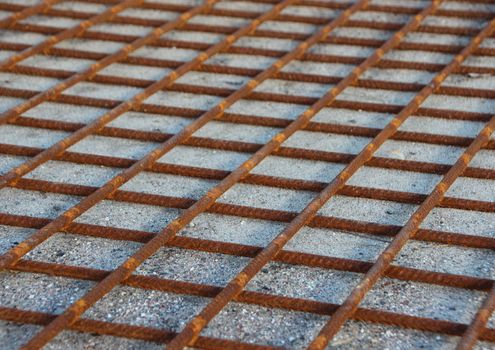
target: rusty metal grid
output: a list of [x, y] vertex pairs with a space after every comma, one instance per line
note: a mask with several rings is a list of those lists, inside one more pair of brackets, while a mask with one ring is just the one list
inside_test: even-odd
[[[350, 320], [457, 337], [457, 349], [471, 349], [480, 341], [488, 348], [495, 346], [495, 329], [489, 323], [495, 304], [495, 288], [492, 277], [409, 267], [392, 263], [411, 240], [472, 251], [494, 251], [495, 235], [426, 227], [422, 225], [437, 207], [458, 212], [495, 213], [494, 199], [468, 198], [448, 192], [460, 178], [484, 183], [487, 193], [495, 178], [495, 166], [471, 161], [482, 152], [495, 152], [494, 119], [490, 110], [439, 107], [427, 101], [436, 96], [490, 105], [495, 97], [494, 88], [448, 83], [452, 75], [489, 76], [495, 73], [495, 67], [481, 61], [494, 56], [495, 2], [489, 0], [465, 1], [416, 1], [248, 0], [225, 6], [229, 1], [84, 0], [76, 3], [99, 7], [93, 12], [62, 5], [73, 1], [0, 2], [2, 35], [0, 70], [10, 76], [50, 79], [55, 82], [43, 89], [1, 85], [0, 94], [7, 101], [0, 118], [1, 126], [62, 133], [55, 143], [39, 147], [19, 142], [0, 142], [0, 154], [17, 160], [0, 177], [0, 193], [9, 190], [55, 194], [77, 199], [53, 215], [29, 215], [0, 209], [0, 225], [30, 229], [28, 236], [4, 250], [0, 260], [3, 271], [91, 281], [91, 286], [56, 314], [0, 305], [0, 320], [40, 326], [21, 348], [38, 350], [67, 330], [148, 341], [166, 345], [167, 349], [181, 349], [187, 346], [205, 349], [271, 349], [279, 346], [205, 335], [204, 331], [232, 302], [326, 317], [303, 346], [323, 350]], [[361, 306], [370, 291], [384, 278], [484, 293], [468, 323]], [[120, 286], [202, 298], [207, 301], [175, 330], [88, 318], [84, 314]], [[294, 266], [353, 273], [359, 277], [341, 303], [280, 294], [267, 289], [255, 291], [245, 288], [272, 262]], [[222, 286], [135, 272], [163, 247], [246, 258], [246, 262]], [[138, 247], [112, 270], [37, 260], [29, 254], [48, 243], [59, 233], [138, 243]], [[387, 245], [373, 259], [363, 260], [285, 249], [289, 242], [305, 227], [383, 238]], [[180, 234], [205, 212], [242, 219], [278, 222], [283, 227], [263, 245], [237, 243]], [[107, 200], [176, 210], [176, 215], [156, 232], [78, 221], [83, 215]], [[413, 209], [403, 224], [382, 223], [325, 214], [324, 207], [338, 196], [410, 205]], [[229, 203], [221, 198], [239, 184], [311, 193], [300, 210]], [[349, 184], [350, 179], [365, 168], [435, 176], [439, 178], [426, 193]], [[209, 181], [209, 188], [196, 197], [174, 196], [130, 189], [124, 186], [144, 173], [170, 175]], [[337, 174], [323, 181], [251, 172], [272, 156], [293, 161], [314, 161], [341, 165]], [[98, 185], [36, 178], [29, 175], [54, 162], [118, 169]], [[196, 164], [188, 165], [159, 160], [181, 147], [246, 154], [241, 163], [228, 170]], [[376, 154], [390, 141], [460, 149], [451, 163], [393, 157]], [[86, 153], [72, 148], [82, 141], [94, 136], [151, 143], [139, 157], [118, 156], [117, 149], [106, 155]], [[188, 120], [174, 133], [111, 125], [130, 112]], [[213, 123], [250, 127], [275, 129], [265, 141], [246, 141], [198, 134]], [[307, 143], [302, 147], [290, 145], [291, 138], [303, 131], [314, 133], [313, 139], [344, 136], [364, 140], [355, 152], [324, 150]], [[471, 136], [403, 129], [412, 117], [432, 121], [475, 123], [479, 128]], [[93, 108], [99, 113], [88, 122], [33, 116], [32, 111], [48, 103]], [[353, 125], [314, 119], [327, 108], [351, 111], [356, 114], [391, 115], [382, 126]], [[239, 101], [293, 104], [294, 117], [258, 115], [247, 109], [239, 113], [231, 110]], [[351, 89], [411, 94], [408, 102], [355, 100], [342, 97]], [[67, 92], [83, 83], [98, 84], [104, 88], [128, 87], [133, 93], [121, 99]], [[243, 77], [237, 88], [179, 81], [191, 73]], [[185, 94], [190, 100], [214, 96], [207, 109], [167, 104], [167, 98], [151, 100], [162, 91]], [[367, 75], [372, 69], [422, 71], [429, 79], [409, 82], [398, 79], [374, 78]], [[103, 72], [115, 64], [164, 70], [166, 74], [156, 79]], [[328, 88], [310, 96], [299, 87], [296, 92], [267, 91], [264, 84], [275, 80], [291, 84], [318, 84]], [[344, 65], [351, 68], [338, 74], [307, 73], [288, 69], [296, 60], [300, 64]], [[248, 61], [260, 56], [271, 60], [262, 68], [224, 64], [214, 58], [221, 54], [237, 55]], [[59, 45], [74, 39], [119, 44], [119, 50], [105, 52]], [[84, 68], [60, 68], [29, 62], [33, 59], [63, 58], [88, 61]], [[143, 48], [193, 51], [193, 56], [180, 60], [173, 57], [136, 55]], [[293, 43], [289, 49], [243, 45], [245, 38], [281, 39]], [[177, 31], [213, 34], [219, 39], [209, 43], [166, 36]], [[314, 50], [319, 45], [366, 48], [365, 55]], [[457, 39], [440, 43], [409, 40], [413, 33]], [[106, 24], [149, 28], [144, 34], [110, 31]], [[238, 26], [196, 21], [200, 17], [237, 19]], [[129, 10], [151, 11], [169, 16], [166, 20], [134, 15]], [[35, 17], [66, 19], [67, 26], [51, 26], [49, 22], [28, 20]], [[347, 28], [378, 33], [375, 37], [345, 34]], [[392, 53], [414, 52], [416, 59], [393, 58]], [[448, 59], [429, 61], [418, 58], [432, 53]], [[37, 42], [22, 41], [22, 34], [38, 35]], [[303, 9], [321, 12], [321, 16], [307, 15]], [[447, 22], [432, 23], [431, 18], [440, 18]], [[401, 20], [387, 21], [394, 15]], [[297, 24], [311, 31], [298, 30]]]

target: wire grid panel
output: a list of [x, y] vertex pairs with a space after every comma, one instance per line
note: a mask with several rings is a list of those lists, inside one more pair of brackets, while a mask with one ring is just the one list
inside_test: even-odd
[[[50, 227], [57, 228], [2, 273], [2, 326], [13, 349], [21, 345], [96, 285], [169, 224], [173, 223], [254, 154], [345, 78], [350, 84], [304, 125], [266, 155], [261, 163], [232, 183], [229, 190], [196, 215], [147, 260], [50, 343], [55, 348], [93, 343], [98, 346], [153, 347], [170, 340], [296, 217], [389, 122], [487, 25], [492, 16], [489, 3], [443, 2], [372, 65], [354, 77], [352, 71], [431, 4], [376, 2], [356, 7], [347, 19], [343, 11], [354, 4], [313, 1], [286, 2], [279, 13], [271, 2], [220, 2], [169, 29], [167, 33], [111, 62], [107, 58], [125, 45], [148, 35], [152, 29], [167, 24], [203, 3], [135, 2], [107, 22], [92, 25], [2, 71], [2, 117], [19, 113], [0, 128], [3, 177], [1, 227], [4, 263], [24, 240]], [[491, 39], [487, 37], [444, 81], [328, 202], [207, 326], [193, 345], [200, 348], [306, 347], [380, 254], [491, 117]], [[464, 332], [493, 283], [493, 138], [479, 152], [432, 212], [332, 343], [341, 347], [420, 347], [453, 346]], [[117, 5], [118, 1], [95, 2], [59, 3], [33, 14], [29, 3], [1, 3], [6, 16], [28, 10], [31, 16], [6, 25], [1, 43], [4, 61]], [[122, 184], [117, 180], [116, 187], [81, 213], [52, 225], [64, 212], [95, 193], [109, 181], [139, 163], [150, 152], [173, 139], [206, 114], [213, 117]], [[166, 78], [171, 82], [152, 94], [68, 147], [56, 150], [53, 146], [129, 101], [151, 85]], [[46, 95], [36, 106], [17, 113], [16, 108], [105, 58], [109, 65], [81, 79], [55, 96]], [[490, 348], [495, 338], [491, 324], [480, 333], [480, 346]], [[310, 39], [328, 23], [337, 23], [328, 36]], [[227, 37], [255, 23], [255, 27], [233, 41]], [[219, 51], [198, 61], [201, 52], [216, 46]], [[232, 96], [235, 102], [223, 111], [216, 106]], [[273, 17], [256, 23], [255, 19], [272, 10]], [[283, 65], [276, 61], [295, 51]], [[248, 84], [261, 75], [262, 83]]]

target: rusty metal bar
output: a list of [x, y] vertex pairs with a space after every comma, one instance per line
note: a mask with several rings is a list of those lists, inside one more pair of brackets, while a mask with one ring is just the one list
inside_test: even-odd
[[456, 349], [459, 350], [468, 350], [473, 348], [480, 337], [493, 312], [495, 308], [495, 288], [492, 287], [483, 303], [477, 312], [475, 316], [471, 322], [469, 326], [463, 334], [461, 340], [458, 345]]
[[[466, 147], [472, 142], [473, 137], [452, 136], [421, 132], [399, 131], [390, 138], [395, 140], [461, 147]], [[310, 122], [303, 130], [318, 132], [365, 137], [375, 137], [382, 129], [324, 122]], [[236, 124], [243, 124], [278, 128], [288, 126], [292, 120], [288, 119], [225, 113], [219, 120]], [[105, 126], [95, 134], [146, 141], [162, 141], [168, 139], [172, 135], [164, 133], [147, 131], [130, 131], [126, 129]], [[40, 120], [40, 119], [20, 116], [10, 124], [51, 130], [74, 131], [82, 128], [87, 124], [61, 121]], [[193, 119], [202, 113], [198, 110], [186, 109], [171, 107], [171, 108], [155, 106], [151, 108], [148, 106], [141, 110], [149, 113], [151, 109], [155, 114], [162, 112], [167, 115], [174, 115]], [[185, 89], [180, 86], [174, 85], [169, 89], [173, 91], [190, 92], [207, 89], [202, 87], [198, 89], [194, 86]], [[495, 140], [491, 140], [482, 148], [487, 149], [495, 149]], [[265, 99], [263, 93], [252, 93], [263, 101], [270, 100], [271, 94]], [[459, 114], [459, 119], [464, 120], [465, 114]], [[456, 115], [450, 115], [451, 119], [455, 119]], [[442, 114], [436, 118], [442, 118]]]
[[[407, 83], [373, 79], [360, 79], [352, 86], [376, 89], [381, 89], [397, 91], [420, 91], [426, 84], [414, 83]], [[99, 73], [86, 80], [102, 84], [113, 85], [124, 85], [143, 88], [151, 84], [152, 80], [132, 78], [125, 78], [113, 75]], [[176, 83], [167, 90], [182, 92], [214, 95], [225, 97], [236, 91], [235, 90], [226, 88], [219, 88], [202, 85]], [[450, 86], [441, 86], [436, 93], [445, 95], [487, 98], [495, 98], [495, 90], [485, 88], [481, 89]], [[29, 75], [49, 77], [60, 79], [65, 79], [71, 77], [74, 72], [65, 70], [35, 67], [19, 65], [9, 71], [15, 73]], [[338, 83], [342, 77], [336, 76], [319, 76], [311, 74], [286, 72], [281, 72], [274, 78], [281, 80], [303, 82], [331, 84]], [[257, 92], [250, 95], [248, 99], [279, 102], [286, 102], [308, 104], [314, 103], [317, 99], [309, 96], [299, 95], [286, 95], [262, 92]], [[9, 90], [0, 90], [0, 92], [6, 92]]]
[[[431, 52], [449, 53], [451, 54], [459, 52], [463, 46], [455, 45], [431, 44], [408, 42], [403, 42], [394, 49], [399, 50], [411, 50]], [[334, 36], [327, 39], [321, 43], [328, 44], [357, 45], [376, 48], [382, 46], [385, 40], [364, 39], [342, 36]], [[129, 42], [140, 37], [136, 35], [117, 34], [97, 31], [83, 32], [80, 37], [86, 39], [91, 39], [118, 42]], [[263, 37], [298, 40], [303, 40], [308, 36], [303, 33], [269, 30], [257, 30], [250, 35], [253, 37]], [[202, 50], [204, 46], [209, 46], [205, 43], [190, 41], [186, 42], [179, 40], [169, 40], [163, 39], [150, 46], [165, 47], [169, 47], [176, 44], [178, 47], [195, 48]], [[60, 28], [39, 25], [17, 24], [12, 28], [22, 32], [33, 32], [43, 34], [48, 34], [57, 33]], [[199, 29], [197, 25], [187, 24], [180, 28], [184, 31], [196, 31], [200, 30], [205, 32], [216, 33], [219, 31], [218, 27], [204, 24]], [[257, 48], [255, 52], [260, 55], [279, 57], [289, 51], [280, 49], [267, 49]], [[479, 48], [474, 53], [482, 55], [495, 56], [495, 50], [492, 48]], [[229, 48], [228, 52], [237, 53], [243, 53], [245, 48], [241, 46]], [[225, 35], [235, 31], [235, 26], [223, 31]], [[150, 21], [147, 25], [163, 23], [163, 21]], [[366, 28], [372, 26], [362, 22], [361, 28]], [[131, 20], [127, 18], [125, 18], [120, 21], [111, 21], [117, 23]], [[444, 32], [450, 32], [451, 30], [445, 28]], [[139, 18], [134, 19], [137, 22]], [[214, 13], [213, 9], [210, 14]], [[1, 43], [5, 45], [9, 43]]]
[[[397, 202], [411, 204], [421, 204], [426, 198], [427, 194], [400, 191], [386, 190], [378, 188], [373, 188], [345, 185], [338, 193], [345, 196]], [[250, 184], [303, 191], [321, 192], [328, 184], [323, 182], [292, 179], [265, 175], [250, 174], [239, 182]], [[31, 179], [20, 179], [13, 187], [18, 188], [64, 194], [73, 194], [83, 196], [90, 194], [97, 189], [96, 187]], [[231, 173], [229, 171], [206, 169], [202, 168], [168, 164], [158, 164], [148, 170], [152, 172], [207, 179], [212, 180], [222, 180]], [[484, 212], [495, 212], [495, 203], [485, 201], [451, 197], [444, 197], [438, 207]], [[142, 203], [152, 202], [151, 198], [160, 198], [160, 196], [142, 193]], [[116, 157], [112, 165], [125, 162], [133, 164], [126, 159]], [[118, 197], [119, 190], [113, 195]], [[102, 165], [101, 161], [95, 164]], [[75, 157], [80, 157], [76, 153]], [[73, 157], [72, 153], [69, 157]]]
[[[477, 10], [473, 11], [467, 10], [459, 10], [439, 9], [437, 13], [438, 16], [459, 17], [464, 17], [480, 19], [491, 19], [495, 12], [487, 11], [481, 11]], [[366, 9], [370, 11], [380, 11], [401, 14], [415, 14], [419, 11], [418, 7], [398, 6], [375, 4], [370, 4]], [[345, 9], [346, 3], [326, 1], [303, 0], [299, 5], [335, 9]], [[458, 2], [468, 2], [474, 4], [490, 4], [490, 1], [478, 0], [471, 1], [467, 0]], [[255, 0], [251, 2], [274, 4], [278, 0], [268, 1], [264, 1]], [[159, 9], [161, 8], [161, 4], [150, 4], [147, 6]], [[114, 3], [119, 0], [113, 0], [109, 1], [105, 0], [106, 3]], [[90, 2], [98, 2], [98, 0], [84, 0]]]
[[[441, 164], [380, 157], [372, 157], [367, 165], [374, 167], [433, 174], [445, 174], [451, 167], [447, 164]], [[353, 159], [354, 155], [347, 153], [308, 150], [300, 148], [285, 147], [281, 147], [272, 154], [274, 155], [287, 158], [314, 160], [335, 163], [347, 164]], [[192, 137], [182, 144], [189, 146], [238, 152], [254, 152], [260, 149], [263, 145], [256, 143], [252, 143], [233, 141], [228, 141], [197, 137]], [[71, 152], [67, 152], [54, 158], [82, 163], [87, 162], [91, 164], [104, 165], [116, 167], [127, 167], [137, 162], [131, 159], [101, 156], [96, 157], [88, 154], [82, 155]], [[28, 156], [35, 156], [44, 150], [44, 149], [21, 146], [17, 146], [5, 144], [0, 144], [0, 150], [8, 154]], [[485, 168], [469, 167], [463, 176], [467, 177], [485, 179], [495, 179], [495, 170]], [[124, 135], [128, 138], [135, 138], [139, 140], [143, 140], [140, 132], [125, 130], [122, 131], [111, 129], [106, 133], [100, 134], [106, 136]], [[149, 136], [149, 139], [156, 142], [162, 142], [169, 139], [173, 135], [147, 133], [142, 136]]]
[[[425, 87], [425, 84], [413, 83], [407, 83], [370, 79], [360, 79], [353, 86], [357, 87], [398, 91], [418, 91]], [[309, 96], [261, 92], [254, 92], [245, 99], [255, 100], [302, 104], [314, 104], [319, 98]], [[225, 97], [236, 91], [232, 89], [211, 87], [207, 86], [178, 83], [166, 89], [172, 91], [212, 95]], [[445, 95], [486, 98], [495, 98], [495, 89], [480, 89], [450, 86], [441, 86], [436, 93]], [[126, 78], [104, 74], [97, 74], [87, 79], [96, 83], [112, 85], [124, 85], [136, 87], [148, 87], [153, 81], [144, 79]], [[318, 76], [310, 74], [285, 72], [281, 72], [274, 77], [280, 80], [303, 82], [331, 84], [338, 83], [341, 78], [337, 76]], [[422, 109], [418, 114], [425, 116], [436, 112], [435, 117], [454, 119], [489, 120], [488, 114], [471, 113], [461, 112], [454, 110]], [[13, 73], [50, 77], [59, 79], [70, 78], [74, 73], [70, 71], [50, 69], [25, 66], [19, 66], [12, 69]], [[37, 92], [28, 90], [1, 88], [0, 93], [12, 96], [18, 95], [23, 97], [36, 96]], [[288, 126], [290, 119], [278, 118], [264, 118], [257, 122], [266, 121], [266, 126]], [[100, 101], [105, 104], [101, 99], [93, 98], [89, 99], [82, 97], [70, 97], [61, 94], [62, 98], [78, 98], [84, 104]], [[396, 109], [401, 107], [396, 105], [376, 104], [367, 108], [379, 109]], [[310, 125], [320, 125], [319, 128], [307, 126], [317, 131], [321, 131], [323, 123], [314, 123]], [[187, 109], [177, 108], [177, 113]], [[375, 128], [375, 134], [381, 129]], [[279, 122], [286, 120], [285, 125]], [[8, 121], [12, 124], [16, 119]], [[272, 120], [279, 120], [278, 124]], [[186, 118], [192, 115], [185, 114]], [[344, 101], [339, 103], [349, 103]]]
[[[349, 219], [343, 219], [332, 216], [318, 215], [308, 223], [309, 227], [335, 229], [377, 235], [394, 237], [402, 227], [397, 225], [386, 225]], [[495, 245], [495, 238], [485, 237], [478, 237], [474, 234], [465, 234], [434, 230], [420, 230], [415, 237], [416, 240], [435, 242], [448, 245], [454, 245], [474, 248], [493, 249]], [[232, 204], [216, 203], [208, 209], [209, 212], [227, 215], [282, 222], [289, 222], [297, 216], [295, 212], [258, 208]], [[189, 198], [131, 192], [119, 190], [113, 194], [112, 199], [124, 202], [145, 204], [182, 209], [187, 209], [194, 204], [194, 199]], [[15, 188], [37, 191], [43, 191], [68, 195], [88, 196], [98, 189], [90, 186], [56, 183], [41, 180], [27, 179], [21, 179]], [[400, 192], [377, 190], [352, 186], [346, 186], [338, 193], [347, 196], [358, 196], [383, 200], [394, 200], [400, 202], [420, 200], [421, 196]], [[441, 203], [442, 207], [493, 212], [493, 206], [490, 202], [473, 201], [454, 198], [447, 198]], [[159, 164], [152, 171], [175, 173], [171, 168], [177, 171], [177, 167]], [[246, 183], [254, 183], [259, 176], [254, 177], [248, 176]], [[260, 176], [266, 181], [266, 176]], [[274, 182], [278, 178], [272, 178]]]
[[[401, 50], [411, 50], [456, 53], [463, 49], [461, 45], [430, 44], [409, 42], [403, 42], [394, 49]], [[342, 36], [327, 37], [322, 43], [356, 45], [374, 47], [378, 47], [384, 44], [385, 40], [364, 39]], [[440, 34], [475, 35], [478, 29], [470, 27], [449, 27], [429, 25], [417, 28], [417, 32], [426, 32]], [[84, 32], [79, 36], [83, 38], [125, 42], [136, 40], [139, 36], [115, 34], [95, 31]], [[302, 40], [306, 40], [306, 34], [295, 32], [267, 30], [259, 30], [250, 34], [253, 36]], [[220, 31], [226, 34], [231, 34], [238, 28], [234, 27], [221, 27], [204, 24], [185, 24], [180, 30], [198, 30], [216, 33]], [[45, 34], [57, 34], [60, 28], [43, 25], [16, 24], [14, 29], [21, 31]], [[138, 18], [130, 16], [117, 16], [112, 19], [112, 23], [138, 24], [148, 26], [161, 25], [163, 21]], [[350, 21], [344, 26], [367, 28], [373, 28], [387, 26], [387, 22]], [[59, 11], [51, 10], [52, 14], [72, 18], [86, 18], [92, 15], [71, 11]], [[306, 23], [311, 22], [309, 17], [293, 16], [285, 16], [281, 15], [276, 20]], [[230, 11], [226, 13], [219, 13], [219, 9], [212, 9], [210, 14], [224, 15], [253, 18], [253, 16], [245, 16], [246, 12], [242, 11]], [[491, 56], [495, 55], [495, 50], [488, 48], [479, 48], [475, 53]], [[274, 54], [280, 56], [287, 51], [260, 49], [260, 54]], [[391, 30], [398, 30], [403, 24], [397, 22]], [[189, 41], [185, 43], [178, 40], [178, 45], [191, 45]], [[153, 45], [161, 45], [168, 41], [162, 40]], [[204, 46], [206, 44], [194, 42], [198, 47]], [[229, 51], [239, 50], [236, 46]], [[150, 7], [141, 5], [144, 8]]]
[[[70, 223], [72, 220], [97, 202], [113, 192], [120, 186], [142, 170], [153, 164], [156, 160], [181, 141], [187, 138], [196, 130], [223, 112], [223, 110], [240, 98], [248, 94], [263, 81], [278, 71], [291, 60], [303, 54], [310, 46], [326, 37], [331, 30], [345, 22], [352, 13], [366, 6], [367, 0], [361, 0], [346, 10], [336, 19], [332, 21], [304, 42], [298, 45], [294, 50], [277, 61], [255, 78], [201, 117], [145, 157], [122, 174], [117, 176], [91, 195], [80, 202], [78, 206], [70, 209], [64, 214], [41, 230], [28, 239], [29, 244], [21, 243], [2, 257], [2, 266], [10, 266], [35, 246], [51, 236], [54, 232]], [[132, 266], [139, 261], [134, 257], [154, 253], [162, 244], [161, 242], [167, 240], [167, 231], [165, 230], [136, 253], [129, 261], [122, 265], [87, 294], [85, 299], [79, 300], [28, 342], [24, 347], [29, 348], [37, 348], [43, 345], [76, 319], [91, 305], [103, 296], [122, 280], [126, 278], [137, 266]], [[209, 57], [205, 54], [204, 60]], [[277, 4], [274, 8], [281, 7]]]
[[[342, 230], [351, 233], [355, 232], [373, 235], [394, 237], [400, 230], [402, 226], [387, 224], [379, 224], [357, 220], [340, 218], [332, 216], [316, 215], [307, 225], [311, 227]], [[414, 239], [424, 241], [456, 246], [486, 249], [495, 249], [495, 238], [487, 237], [477, 237], [475, 233], [467, 234], [435, 230], [424, 230], [418, 231]], [[296, 213], [288, 211], [258, 208], [233, 204], [215, 203], [207, 211], [213, 213], [279, 222], [290, 222], [296, 217]], [[156, 195], [124, 191], [117, 191], [112, 195], [112, 199], [124, 202], [144, 204], [182, 209], [188, 209], [195, 203], [194, 199], [190, 198]], [[24, 179], [19, 181], [17, 188], [28, 190], [41, 191], [70, 195], [87, 196], [94, 192], [95, 188], [88, 186], [55, 183], [39, 180]], [[343, 187], [341, 195], [349, 195], [357, 191], [355, 187], [347, 188]], [[455, 207], [460, 205], [459, 200], [454, 199], [446, 205], [449, 207]], [[390, 196], [389, 192], [376, 191], [382, 196]], [[158, 165], [156, 170], [163, 170], [166, 166]], [[490, 211], [491, 205], [483, 211]]]
[[[451, 136], [431, 133], [403, 131], [398, 131], [391, 139], [403, 141], [418, 142], [440, 145], [444, 145], [460, 147], [467, 147], [473, 139], [472, 137]], [[366, 137], [374, 137], [379, 133], [381, 129], [368, 127], [329, 123], [314, 122], [310, 122], [303, 130], [326, 133]], [[156, 141], [161, 142], [171, 137], [172, 135], [165, 133], [150, 131], [131, 131], [125, 128], [109, 127], [106, 126], [95, 133], [100, 135], [147, 141]], [[291, 119], [273, 118], [225, 113], [219, 120], [230, 123], [251, 125], [279, 128], [289, 126]], [[33, 127], [50, 130], [71, 131], [76, 131], [87, 124], [61, 121], [41, 120], [36, 118], [24, 117], [18, 117], [15, 122], [9, 124], [29, 127]], [[174, 113], [165, 113], [168, 115], [172, 114], [187, 118], [194, 118], [201, 113], [200, 111], [177, 108], [172, 107], [168, 112], [176, 112]], [[482, 148], [487, 149], [495, 149], [495, 141], [491, 140]], [[162, 112], [168, 110], [159, 108], [157, 112]], [[170, 90], [175, 91], [179, 90], [172, 87]], [[151, 111], [145, 108], [145, 113]], [[231, 145], [236, 141], [230, 141]], [[150, 109], [156, 111], [155, 107]]]
[[[462, 111], [449, 109], [429, 108], [420, 108], [416, 111], [415, 115], [419, 117], [429, 117], [436, 118], [487, 122], [492, 116], [488, 113]], [[332, 107], [368, 112], [391, 113], [399, 113], [404, 106], [392, 104], [360, 102], [343, 100], [337, 100], [332, 103]], [[134, 107], [133, 110], [145, 113], [159, 114], [180, 116], [190, 118], [197, 118], [203, 113], [208, 111], [197, 109], [183, 108], [147, 103], [143, 103], [138, 106]], [[73, 95], [61, 94], [57, 99], [58, 103], [75, 104], [106, 108], [114, 108], [125, 101], [120, 100], [106, 99]], [[244, 122], [251, 124], [269, 126], [275, 126], [280, 127], [288, 125], [286, 121], [282, 118], [266, 117], [261, 117], [254, 115], [243, 115], [228, 113], [224, 113], [223, 120], [231, 122]], [[286, 95], [271, 93], [253, 92], [252, 95], [246, 96], [245, 99], [292, 103], [309, 104], [315, 100], [311, 97], [301, 96], [298, 101], [293, 101]], [[0, 95], [22, 98], [29, 98], [37, 95], [39, 92], [30, 90], [6, 88], [0, 88]], [[319, 123], [315, 124], [313, 123], [307, 128], [315, 128], [324, 131], [326, 127]], [[185, 91], [184, 85], [179, 85], [179, 89], [173, 85], [169, 89], [173, 91]], [[463, 94], [470, 94], [463, 89], [462, 89]], [[210, 95], [216, 90], [212, 87]], [[223, 91], [218, 96], [225, 95]], [[191, 90], [198, 90], [194, 86]], [[487, 94], [492, 94], [488, 90]]]

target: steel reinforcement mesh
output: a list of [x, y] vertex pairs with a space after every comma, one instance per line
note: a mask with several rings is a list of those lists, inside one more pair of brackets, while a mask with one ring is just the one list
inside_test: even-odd
[[495, 124], [495, 1], [351, 0], [77, 0], [0, 0], [0, 250], [0, 336], [2, 348], [126, 348], [272, 349], [279, 348], [338, 349], [428, 348], [495, 349], [495, 286], [495, 138], [491, 135]]

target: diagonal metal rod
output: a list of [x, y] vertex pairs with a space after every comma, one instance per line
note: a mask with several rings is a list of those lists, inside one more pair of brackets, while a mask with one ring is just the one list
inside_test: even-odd
[[[24, 102], [0, 115], [0, 124], [5, 123], [11, 123], [23, 113], [43, 102], [55, 99], [65, 90], [86, 79], [89, 79], [106, 67], [127, 57], [132, 52], [159, 38], [165, 33], [179, 27], [188, 21], [188, 19], [200, 13], [204, 13], [210, 10], [218, 0], [210, 0], [184, 13], [173, 21], [168, 22], [152, 31], [147, 35], [134, 41], [112, 54], [92, 64], [89, 68], [82, 72], [77, 73], [47, 90], [39, 93]], [[126, 106], [120, 109], [118, 113], [106, 113], [89, 124], [81, 128], [72, 134], [60, 141], [56, 143], [45, 151], [32, 158], [7, 172], [0, 177], [0, 189], [13, 183], [38, 166], [51, 159], [56, 155], [65, 150], [85, 137], [99, 130], [126, 111], [130, 107]], [[178, 78], [172, 78], [170, 73], [163, 80], [169, 85]], [[197, 61], [188, 64], [197, 65]], [[148, 88], [154, 85], [154, 82], [148, 85]], [[121, 105], [126, 105], [124, 101]]]
[[[359, 304], [390, 265], [395, 257], [410, 238], [414, 236], [422, 222], [434, 207], [440, 203], [445, 193], [456, 179], [464, 172], [473, 156], [480, 149], [488, 142], [495, 120], [491, 119], [490, 121], [475, 139], [459, 159], [437, 185], [431, 193], [415, 212], [386, 249], [382, 252], [372, 268], [365, 275], [360, 283], [356, 286], [343, 304], [337, 310], [309, 346], [310, 350], [324, 349], [348, 319], [356, 310]], [[381, 145], [393, 134], [407, 117], [417, 109], [427, 96], [434, 92], [453, 70], [463, 62], [480, 44], [483, 40], [491, 35], [495, 29], [495, 18], [477, 35], [469, 43], [432, 81], [430, 85], [423, 89], [406, 109], [407, 113], [401, 113], [395, 117], [371, 143], [354, 159], [324, 191], [325, 201], [343, 187], [352, 174], [369, 160], [375, 151]]]
[[5, 18], [0, 21], [0, 28], [6, 28], [10, 27], [19, 21], [26, 18], [43, 12], [47, 10], [52, 6], [62, 0], [43, 0], [40, 2], [32, 6], [28, 6], [22, 10], [14, 13]]
[[[475, 315], [469, 326], [463, 335], [456, 349], [459, 350], [468, 350], [472, 349], [475, 345], [483, 330], [486, 326], [492, 314], [495, 309], [495, 286], [493, 286], [486, 297], [483, 303]], [[492, 133], [495, 126], [495, 117], [493, 118], [489, 126]]]
[[[82, 213], [101, 200], [112, 194], [123, 184], [143, 170], [151, 166], [158, 159], [209, 121], [221, 115], [223, 110], [248, 94], [263, 81], [275, 74], [291, 60], [301, 56], [311, 46], [327, 36], [331, 30], [344, 23], [353, 13], [367, 5], [368, 0], [361, 0], [346, 10], [316, 33], [300, 44], [292, 51], [282, 57], [251, 81], [190, 124], [172, 138], [150, 153], [133, 166], [111, 180], [98, 190], [67, 211], [53, 222], [49, 224], [13, 249], [2, 257], [2, 266], [7, 267], [14, 263], [30, 250], [51, 236], [55, 232], [66, 226]], [[79, 318], [82, 313], [121, 282], [131, 275], [134, 270], [147, 258], [156, 252], [170, 237], [168, 227], [140, 249], [106, 278], [70, 307], [28, 342], [24, 348], [29, 349], [38, 349], [49, 341], [67, 326]], [[284, 1], [262, 16], [263, 20], [280, 12], [283, 8], [292, 2]], [[252, 22], [247, 33], [252, 32], [262, 21], [257, 19]], [[226, 40], [229, 44], [236, 40], [235, 36], [229, 36]], [[178, 228], [179, 223], [176, 219], [171, 225], [175, 228]], [[201, 63], [208, 58], [206, 54], [201, 56]], [[238, 32], [244, 34], [243, 29]]]

